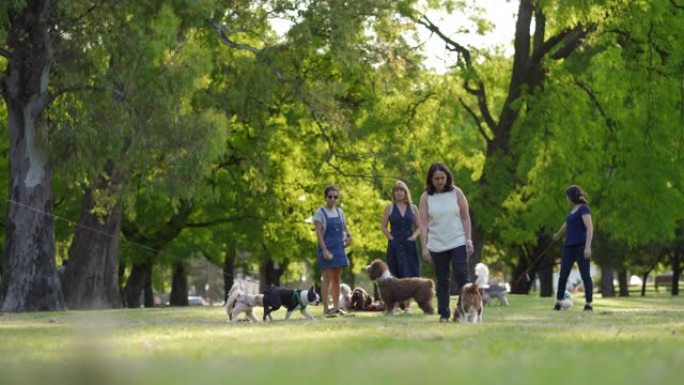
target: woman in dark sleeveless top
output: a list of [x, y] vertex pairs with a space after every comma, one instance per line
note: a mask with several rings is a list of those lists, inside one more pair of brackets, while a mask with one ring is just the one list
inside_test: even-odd
[[591, 247], [593, 235], [593, 226], [587, 196], [579, 186], [574, 185], [565, 190], [567, 201], [571, 208], [565, 222], [554, 236], [554, 240], [558, 240], [566, 233], [566, 237], [561, 256], [561, 263], [557, 291], [557, 300], [553, 310], [560, 310], [566, 287], [568, 277], [575, 262], [577, 262], [584, 287], [585, 297], [585, 311], [593, 311], [593, 284], [590, 272]]
[[[412, 204], [410, 193], [405, 183], [401, 181], [397, 181], [393, 188], [393, 203], [386, 206], [382, 220], [381, 229], [388, 239], [387, 256], [387, 263], [391, 274], [397, 278], [418, 277], [421, 275], [419, 258], [417, 248], [416, 239], [419, 233], [418, 218], [418, 208]], [[391, 230], [387, 229], [389, 223]], [[404, 305], [408, 306], [408, 302]]]

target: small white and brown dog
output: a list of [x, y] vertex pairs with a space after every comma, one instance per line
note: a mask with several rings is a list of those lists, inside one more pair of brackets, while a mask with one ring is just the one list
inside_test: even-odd
[[454, 322], [458, 321], [461, 323], [482, 323], [483, 304], [482, 299], [477, 283], [468, 283], [462, 288], [457, 308], [454, 312], [453, 317]]
[[340, 283], [339, 307], [345, 311], [349, 311], [351, 307], [352, 299], [352, 292], [351, 288], [346, 283]]
[[238, 322], [238, 318], [239, 314], [244, 312], [251, 321], [255, 322], [259, 322], [257, 318], [254, 315], [253, 309], [257, 306], [263, 306], [263, 302], [264, 294], [259, 294], [253, 295], [244, 293], [238, 282], [235, 282], [230, 289], [228, 299], [225, 306], [229, 321]]

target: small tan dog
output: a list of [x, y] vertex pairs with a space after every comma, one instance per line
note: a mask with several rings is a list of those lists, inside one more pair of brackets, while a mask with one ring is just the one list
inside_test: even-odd
[[459, 304], [453, 315], [453, 322], [459, 321], [461, 323], [482, 323], [483, 302], [478, 285], [474, 283], [469, 283], [463, 286], [459, 300]]
[[377, 258], [367, 267], [367, 271], [369, 278], [377, 283], [379, 294], [385, 305], [385, 315], [391, 314], [396, 304], [405, 302], [405, 301], [413, 298], [424, 313], [433, 314], [434, 310], [431, 303], [435, 293], [434, 288], [434, 282], [429, 279], [416, 277], [408, 278], [397, 278], [392, 276], [389, 271], [387, 264]]

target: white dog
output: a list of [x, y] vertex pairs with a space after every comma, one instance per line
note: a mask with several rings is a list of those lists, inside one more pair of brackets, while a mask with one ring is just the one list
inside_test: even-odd
[[226, 312], [229, 317], [229, 320], [233, 322], [238, 322], [238, 315], [243, 312], [244, 312], [251, 321], [255, 322], [259, 322], [257, 318], [254, 316], [253, 309], [256, 306], [263, 306], [263, 294], [252, 295], [246, 294], [242, 291], [238, 282], [235, 282], [229, 292], [229, 296], [226, 305]]
[[500, 285], [489, 285], [489, 274], [490, 276], [489, 268], [484, 263], [478, 263], [475, 267], [475, 274], [477, 278], [475, 282], [480, 289], [482, 296], [483, 303], [486, 305], [490, 305], [494, 298], [498, 299], [502, 306], [508, 306], [509, 302], [507, 296], [507, 287]]
[[352, 295], [352, 291], [350, 287], [346, 284], [341, 282], [340, 286], [339, 307], [343, 310], [348, 312], [351, 306]]

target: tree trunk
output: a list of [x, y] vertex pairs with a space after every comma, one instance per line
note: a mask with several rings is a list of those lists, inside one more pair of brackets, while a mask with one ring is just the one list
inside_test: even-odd
[[118, 269], [119, 261], [119, 237], [122, 211], [120, 202], [117, 202], [108, 215], [100, 216], [93, 213], [97, 204], [95, 200], [93, 188], [88, 188], [83, 199], [80, 216], [71, 247], [69, 251], [69, 262], [63, 277], [63, 287], [66, 304], [71, 309], [121, 308], [119, 293]]
[[540, 297], [553, 297], [555, 293], [554, 294], [553, 287], [553, 275], [554, 261], [555, 259], [553, 253], [547, 253], [543, 258], [541, 262], [539, 267], [538, 272], [540, 283]]
[[151, 308], [155, 307], [154, 298], [154, 294], [152, 286], [152, 282], [151, 275], [152, 271], [151, 266], [148, 272], [148, 276], [146, 280], [143, 293], [144, 303], [144, 307]]
[[119, 262], [118, 273], [118, 281], [119, 285], [118, 290], [118, 294], [120, 299], [120, 303], [124, 306], [126, 301], [124, 295], [124, 286], [121, 284], [124, 282], [125, 272], [126, 266], [124, 262], [120, 260]]
[[275, 286], [280, 286], [280, 278], [283, 274], [284, 270], [283, 266], [276, 267], [275, 263], [271, 258], [261, 262], [260, 269], [260, 292], [262, 292], [268, 288]]
[[534, 271], [532, 268], [526, 275], [526, 271], [529, 266], [528, 258], [521, 256], [513, 268], [512, 275], [515, 278], [511, 285], [511, 294], [528, 294], [531, 288], [533, 283], [536, 276]]
[[236, 250], [233, 248], [227, 252], [224, 261], [223, 268], [224, 290], [224, 304], [228, 298], [228, 294], [234, 282], [235, 264], [235, 258]]
[[646, 290], [647, 279], [650, 273], [650, 271], [646, 271], [642, 276], [642, 281], [641, 296], [645, 298]]
[[614, 269], [610, 263], [605, 263], [600, 265], [601, 269], [601, 280], [600, 285], [602, 297], [605, 298], [615, 297], [616, 295], [614, 284]]
[[682, 271], [682, 267], [681, 254], [675, 251], [673, 259], [672, 266], [673, 273], [671, 287], [671, 294], [676, 297], [679, 293], [679, 280], [681, 276]]
[[621, 267], [618, 271], [619, 292], [619, 296], [622, 297], [628, 297], [629, 295], [629, 278], [627, 270], [623, 267]]
[[553, 271], [555, 263], [555, 259], [554, 254], [551, 248], [552, 238], [549, 236], [544, 234], [542, 230], [537, 233], [537, 244], [534, 250], [535, 258], [537, 258], [543, 253], [545, 253], [541, 260], [536, 263], [535, 270], [537, 271], [540, 282], [540, 297], [554, 297], [553, 284]]
[[188, 306], [188, 284], [186, 271], [185, 266], [182, 262], [176, 263], [173, 268], [172, 285], [169, 302], [171, 306]]
[[5, 234], [5, 247], [3, 269], [1, 311], [15, 312], [64, 310], [64, 303], [60, 282], [55, 266], [55, 241], [53, 217], [52, 170], [49, 160], [47, 129], [44, 113], [48, 100], [48, 89], [50, 68], [52, 61], [52, 38], [49, 34], [50, 20], [56, 1], [40, 0], [29, 0], [24, 8], [9, 17], [10, 26], [7, 36], [7, 46], [11, 50], [3, 92], [8, 111], [9, 153], [9, 201]]
[[146, 287], [151, 284], [151, 276], [152, 266], [151, 262], [141, 264], [133, 263], [132, 269], [124, 289], [125, 305], [129, 308], [139, 308], [141, 305], [142, 294]]

